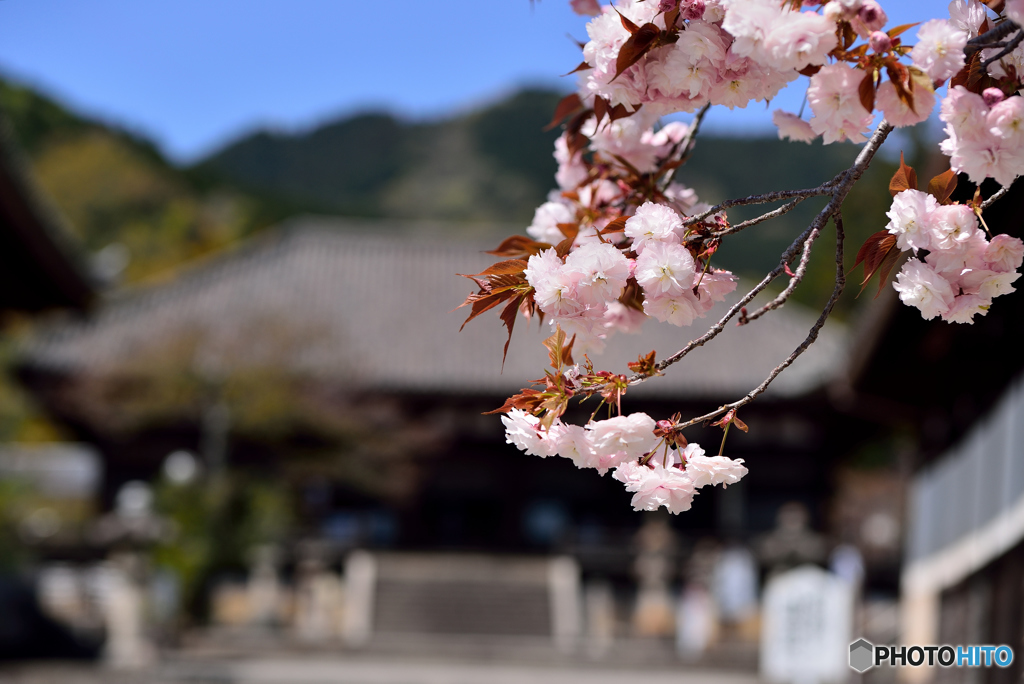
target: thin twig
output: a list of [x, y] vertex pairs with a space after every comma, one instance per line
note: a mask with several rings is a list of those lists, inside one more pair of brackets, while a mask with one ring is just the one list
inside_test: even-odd
[[815, 188], [774, 192], [740, 198], [726, 200], [708, 209], [701, 213], [688, 218], [683, 221], [684, 227], [702, 221], [708, 217], [722, 210], [735, 206], [743, 206], [755, 204], [763, 204], [792, 198], [805, 199], [816, 196], [823, 196], [832, 194], [835, 178]]
[[815, 342], [820, 331], [842, 293], [845, 287], [844, 246], [844, 232], [841, 214], [837, 211], [834, 216], [837, 237], [835, 286], [833, 292], [818, 318], [803, 341], [782, 363], [775, 367], [762, 383], [738, 401], [724, 405], [713, 411], [679, 425], [677, 429], [689, 427], [714, 418], [730, 410], [737, 409], [751, 402], [758, 396], [767, 390], [772, 381], [788, 367]]
[[[721, 333], [727, 323], [758, 294], [762, 291], [782, 272], [813, 232], [820, 231], [829, 219], [838, 215], [842, 204], [853, 186], [866, 170], [878, 149], [894, 128], [884, 118], [869, 140], [858, 154], [852, 166], [821, 187], [830, 187], [832, 196], [828, 204], [821, 210], [808, 227], [787, 249], [781, 256], [780, 264], [771, 271], [739, 301], [731, 307], [726, 313], [708, 332], [692, 341], [674, 354], [656, 364], [656, 371], [663, 371], [669, 366], [679, 361], [696, 348], [702, 346]], [[646, 380], [650, 375], [635, 374], [628, 379], [631, 386]]]
[[981, 205], [982, 210], [986, 209], [1007, 194], [1013, 184], [1019, 177], [1018, 176], [1010, 183], [1002, 187], [995, 193], [983, 202]]
[[703, 120], [711, 105], [707, 103], [698, 111], [686, 135], [680, 143], [679, 150], [679, 166], [671, 170], [662, 181], [662, 190], [666, 189], [673, 181], [678, 170], [689, 157], [692, 152], [699, 131]]
[[683, 242], [684, 244], [722, 237], [740, 232], [744, 229], [786, 214], [808, 198], [797, 198], [782, 206], [752, 219], [731, 226], [725, 229], [704, 236], [696, 235], [686, 238]]
[[812, 248], [814, 243], [820, 234], [820, 230], [815, 228], [804, 243], [799, 265], [786, 287], [777, 297], [751, 314], [741, 316], [739, 324], [744, 324], [757, 319], [765, 314], [782, 306], [788, 299], [805, 276], [809, 263]]
[[964, 53], [968, 58], [978, 51], [986, 48], [991, 42], [998, 42], [1020, 27], [1015, 22], [1007, 20], [997, 26], [989, 31], [976, 37], [968, 41], [964, 49]]

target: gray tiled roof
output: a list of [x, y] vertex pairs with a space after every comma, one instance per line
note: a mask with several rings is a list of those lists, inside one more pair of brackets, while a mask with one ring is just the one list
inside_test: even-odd
[[[41, 330], [26, 350], [26, 362], [33, 367], [71, 373], [115, 370], [182, 336], [196, 340], [193, 363], [210, 370], [272, 359], [301, 371], [346, 382], [345, 386], [398, 392], [508, 393], [541, 376], [548, 360], [540, 341], [550, 332], [519, 323], [502, 373], [501, 360], [504, 330], [494, 310], [458, 331], [468, 309], [451, 312], [475, 286], [455, 273], [477, 273], [495, 260], [481, 251], [496, 244], [449, 237], [389, 233], [380, 226], [306, 217], [229, 253], [211, 258], [183, 271], [174, 281], [121, 294], [84, 321], [66, 321]], [[804, 338], [816, 315], [791, 304], [741, 329], [731, 325], [714, 343], [695, 351], [665, 375], [631, 391], [636, 395], [731, 399], [751, 389]], [[722, 304], [688, 330], [648, 321], [642, 336], [616, 334], [606, 352], [594, 359], [598, 368], [626, 372], [626, 362], [653, 348], [665, 356], [705, 330], [725, 309]], [[832, 323], [823, 330], [818, 342], [772, 385], [775, 395], [792, 395], [810, 391], [827, 381], [845, 358], [842, 327]]]

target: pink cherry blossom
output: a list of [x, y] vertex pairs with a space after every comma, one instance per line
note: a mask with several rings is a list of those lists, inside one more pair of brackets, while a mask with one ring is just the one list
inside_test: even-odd
[[864, 135], [872, 121], [872, 116], [861, 103], [858, 91], [859, 86], [864, 77], [864, 71], [854, 69], [843, 64], [839, 63], [824, 67], [812, 77], [807, 92], [807, 98], [814, 115], [809, 124], [816, 134], [822, 135], [825, 143], [840, 142], [847, 140], [862, 142], [866, 139]]
[[1007, 18], [1019, 25], [1024, 25], [1024, 0], [1006, 0], [1004, 7], [1004, 13], [1006, 14]]
[[571, 7], [576, 14], [584, 16], [596, 16], [600, 15], [602, 11], [598, 0], [570, 0]]
[[651, 242], [637, 259], [635, 278], [647, 296], [678, 296], [692, 288], [695, 271], [695, 262], [689, 251], [683, 245], [664, 242]]
[[928, 242], [932, 250], [948, 250], [975, 237], [979, 230], [977, 218], [970, 207], [963, 205], [936, 206], [932, 211], [928, 227], [932, 233]]
[[581, 426], [563, 424], [559, 424], [552, 427], [551, 433], [559, 456], [571, 459], [578, 468], [595, 468], [598, 464], [598, 457], [593, 444], [592, 433]]
[[526, 230], [531, 237], [538, 241], [556, 245], [567, 238], [558, 227], [558, 223], [576, 223], [575, 210], [564, 201], [550, 201], [541, 205], [536, 209], [532, 223]]
[[1021, 239], [1004, 234], [993, 236], [984, 253], [984, 259], [989, 269], [998, 272], [1007, 272], [1014, 271], [1021, 267], [1024, 256], [1024, 243]]
[[966, 33], [970, 39], [976, 37], [987, 15], [984, 5], [977, 0], [952, 0], [949, 4], [950, 24], [955, 28]]
[[544, 457], [552, 456], [557, 453], [557, 446], [554, 440], [550, 438], [548, 434], [539, 428], [539, 418], [517, 408], [512, 408], [508, 414], [502, 416], [501, 419], [506, 428], [506, 443], [512, 444], [529, 455]]
[[992, 106], [986, 118], [990, 134], [1002, 141], [1018, 146], [1024, 143], [1024, 97], [1014, 96], [997, 102]]
[[787, 139], [808, 143], [812, 142], [818, 135], [811, 127], [809, 123], [803, 120], [796, 115], [782, 110], [775, 110], [773, 113], [773, 122], [778, 128], [778, 134], [780, 139]]
[[528, 282], [534, 289], [534, 299], [544, 313], [554, 316], [568, 316], [579, 313], [585, 308], [578, 300], [576, 293], [576, 278], [580, 275], [568, 270], [552, 248], [530, 257], [524, 274]]
[[639, 412], [590, 423], [587, 428], [591, 431], [594, 447], [599, 456], [604, 457], [618, 453], [624, 454], [623, 459], [634, 460], [651, 451], [658, 442], [658, 438], [654, 435], [655, 421], [645, 413]]
[[626, 490], [634, 493], [631, 503], [634, 510], [654, 511], [663, 506], [671, 513], [676, 514], [689, 510], [696, 491], [692, 481], [686, 473], [670, 464], [666, 468], [659, 459], [653, 459], [649, 465], [641, 465], [634, 461], [624, 463], [615, 470], [612, 477], [626, 484]]
[[704, 451], [696, 443], [691, 443], [684, 450], [682, 455], [686, 463], [686, 472], [693, 481], [695, 487], [700, 488], [707, 485], [721, 484], [725, 486], [737, 483], [748, 471], [743, 464], [743, 459], [734, 460], [723, 456], [708, 457], [704, 455]]
[[910, 259], [901, 269], [893, 286], [899, 294], [901, 300], [905, 305], [918, 307], [925, 319], [930, 319], [948, 312], [953, 304], [954, 294], [949, 282], [924, 263], [917, 259]]
[[564, 265], [575, 285], [576, 298], [586, 306], [602, 306], [607, 302], [615, 300], [621, 295], [630, 274], [630, 263], [620, 250], [609, 243], [591, 242], [569, 253]]
[[892, 82], [888, 80], [884, 81], [877, 89], [875, 106], [883, 112], [887, 121], [893, 125], [899, 127], [914, 125], [927, 119], [934, 108], [936, 101], [932, 84], [923, 79], [918, 81], [912, 81], [913, 108], [898, 97], [896, 89]]
[[986, 315], [991, 305], [991, 299], [977, 294], [964, 294], [956, 297], [950, 309], [941, 315], [942, 320], [952, 323], [960, 323], [973, 324], [973, 318], [977, 315]]
[[910, 55], [914, 65], [925, 73], [935, 82], [942, 82], [954, 75], [962, 69], [965, 63], [964, 48], [968, 39], [967, 33], [954, 27], [948, 20], [934, 19], [923, 23], [918, 30], [918, 41], [912, 50]]
[[645, 313], [661, 321], [670, 323], [677, 326], [687, 326], [703, 314], [698, 300], [690, 293], [684, 293], [676, 297], [664, 296], [656, 296], [646, 297], [643, 305]]
[[647, 317], [642, 312], [616, 301], [608, 304], [604, 316], [604, 327], [610, 331], [619, 331], [628, 334], [639, 334]]
[[930, 249], [932, 215], [938, 204], [933, 195], [909, 188], [895, 195], [890, 209], [886, 215], [891, 219], [886, 228], [890, 234], [897, 235], [897, 247], [902, 250]]
[[651, 202], [646, 202], [637, 209], [635, 214], [626, 221], [624, 231], [625, 235], [633, 240], [632, 247], [637, 254], [642, 254], [646, 245], [651, 242], [665, 242], [674, 243], [680, 241], [676, 231], [682, 228], [682, 221], [677, 213], [671, 207]]

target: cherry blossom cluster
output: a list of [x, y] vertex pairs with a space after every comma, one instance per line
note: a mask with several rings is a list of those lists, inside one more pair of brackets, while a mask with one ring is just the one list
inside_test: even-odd
[[[991, 233], [980, 217], [989, 201], [952, 202], [958, 172], [977, 184], [991, 177], [1006, 189], [1024, 170], [1024, 100], [1019, 93], [1024, 70], [1024, 0], [982, 3], [977, 0], [951, 0], [948, 17], [887, 29], [888, 16], [877, 0], [612, 0], [569, 0], [578, 13], [590, 16], [576, 91], [559, 104], [552, 123], [565, 129], [555, 144], [557, 188], [537, 210], [525, 235], [510, 237], [491, 253], [504, 260], [470, 278], [480, 287], [463, 304], [473, 308], [466, 322], [497, 306], [510, 338], [517, 319], [546, 318], [555, 333], [546, 341], [552, 366], [534, 389], [523, 389], [500, 408], [508, 442], [532, 455], [563, 457], [623, 482], [637, 510], [686, 511], [700, 486], [734, 483], [747, 472], [741, 461], [709, 456], [682, 436], [683, 429], [719, 418], [716, 427], [747, 429], [735, 412], [759, 394], [814, 341], [845, 283], [841, 205], [892, 128], [916, 125], [930, 116], [944, 87], [940, 110], [947, 136], [940, 149], [950, 158], [950, 170], [931, 180], [926, 193], [917, 189], [914, 171], [902, 163], [890, 186], [894, 196], [887, 227], [871, 236], [857, 254], [868, 279], [880, 271], [883, 283], [903, 252], [913, 253], [892, 283], [905, 304], [919, 308], [924, 318], [966, 323], [987, 312], [994, 297], [1011, 292], [1024, 256], [1021, 239]], [[692, 420], [657, 421], [643, 413], [622, 414], [622, 398], [629, 386], [653, 377], [717, 335], [735, 314], [743, 325], [782, 305], [802, 278], [815, 239], [831, 220], [836, 230], [836, 289], [805, 341], [746, 397]], [[849, 170], [813, 189], [770, 193], [708, 206], [675, 177], [690, 155], [698, 127], [709, 105], [744, 108], [752, 101], [767, 101], [800, 76], [808, 77], [806, 99], [811, 116], [776, 110], [772, 116], [782, 139], [866, 143]], [[786, 251], [778, 265], [704, 334], [658, 364], [653, 352], [629, 364], [633, 378], [573, 362], [571, 350], [599, 352], [612, 332], [638, 332], [647, 318], [687, 327], [736, 289], [736, 277], [711, 263], [726, 237], [784, 213], [804, 200], [826, 195], [830, 201]], [[785, 200], [788, 204], [734, 226], [725, 207]], [[562, 422], [570, 400], [597, 397], [601, 402], [585, 426]], [[792, 279], [781, 295], [751, 314], [744, 307], [782, 272]], [[663, 116], [680, 112], [698, 112], [692, 124], [660, 122]], [[916, 44], [905, 44], [906, 33], [916, 26]], [[608, 418], [594, 419], [607, 404]], [[872, 131], [879, 112], [885, 120]]]
[[557, 456], [571, 459], [578, 468], [595, 468], [601, 476], [613, 469], [612, 477], [624, 483], [627, 491], [634, 493], [632, 503], [634, 510], [654, 511], [663, 506], [673, 514], [688, 510], [698, 489], [707, 485], [735, 484], [748, 472], [741, 459], [732, 459], [722, 456], [708, 457], [697, 443], [691, 443], [678, 449], [670, 447], [666, 438], [656, 435], [657, 425], [651, 417], [641, 412], [590, 422], [585, 427], [565, 424], [558, 420], [545, 430], [539, 418], [518, 408], [513, 408], [501, 419], [506, 428], [506, 440], [528, 454], [542, 457]]
[[1024, 172], [1024, 98], [1018, 95], [1006, 98], [1001, 89], [993, 87], [985, 89], [982, 94], [971, 92], [960, 84], [951, 88], [941, 107], [941, 119], [947, 124], [945, 128], [948, 137], [941, 143], [940, 148], [950, 158], [951, 168], [957, 172], [966, 173], [972, 181], [979, 183], [987, 178], [993, 178], [1002, 185], [1009, 185], [1016, 177]]
[[918, 308], [926, 320], [938, 316], [947, 322], [972, 323], [975, 315], [986, 315], [994, 297], [1014, 291], [1012, 284], [1021, 275], [1016, 272], [1024, 260], [1024, 241], [1002, 234], [988, 240], [979, 226], [976, 214], [970, 206], [958, 204], [940, 205], [933, 195], [914, 189], [908, 189], [896, 194], [888, 215], [891, 220], [886, 229], [896, 237], [896, 245], [900, 250], [913, 252], [916, 256], [905, 263], [893, 285], [904, 303]]

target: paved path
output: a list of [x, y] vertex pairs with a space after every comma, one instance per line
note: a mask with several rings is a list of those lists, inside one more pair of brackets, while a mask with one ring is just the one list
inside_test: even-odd
[[150, 672], [116, 673], [85, 666], [32, 666], [9, 670], [0, 669], [0, 682], [7, 684], [319, 684], [630, 684], [641, 681], [645, 684], [758, 684], [754, 675], [705, 670], [689, 670], [682, 666], [672, 670], [649, 670], [637, 672], [609, 667], [588, 666], [572, 667], [535, 667], [518, 665], [476, 664], [371, 660], [345, 660], [318, 657], [269, 659], [250, 659], [233, 662], [179, 663], [169, 664]]

